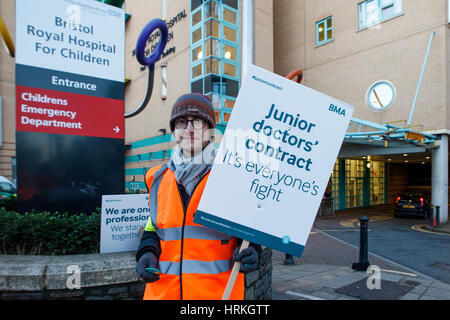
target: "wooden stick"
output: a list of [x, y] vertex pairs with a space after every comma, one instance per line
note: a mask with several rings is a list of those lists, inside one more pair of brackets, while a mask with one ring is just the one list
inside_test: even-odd
[[[229, 300], [230, 295], [233, 288], [238, 275], [241, 263], [239, 262], [235, 262], [232, 269], [228, 282], [221, 300]], [[248, 248], [249, 244], [249, 241], [245, 240], [243, 240], [239, 252], [243, 251], [244, 249]]]

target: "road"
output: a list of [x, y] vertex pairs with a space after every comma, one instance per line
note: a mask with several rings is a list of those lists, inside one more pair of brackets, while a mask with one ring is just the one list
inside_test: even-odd
[[450, 234], [436, 234], [419, 231], [414, 227], [428, 222], [419, 218], [404, 217], [400, 218], [394, 218], [393, 210], [387, 206], [380, 208], [367, 208], [337, 212], [335, 218], [326, 219], [322, 218], [316, 219], [315, 227], [321, 231], [355, 246], [359, 247], [359, 223], [358, 218], [365, 215], [370, 219], [369, 224], [368, 240], [369, 252], [382, 257], [436, 279], [450, 284]]

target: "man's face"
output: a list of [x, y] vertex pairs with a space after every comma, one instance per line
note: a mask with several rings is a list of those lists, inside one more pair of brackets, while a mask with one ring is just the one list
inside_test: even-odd
[[202, 151], [205, 146], [209, 143], [211, 136], [208, 123], [202, 119], [189, 116], [183, 116], [185, 117], [180, 117], [175, 120], [175, 129], [173, 133], [177, 143], [180, 147], [186, 157], [191, 157], [197, 154]]

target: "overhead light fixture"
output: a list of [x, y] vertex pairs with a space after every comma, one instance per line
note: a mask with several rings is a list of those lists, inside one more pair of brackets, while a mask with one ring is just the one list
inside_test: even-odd
[[391, 161], [393, 159], [387, 159], [387, 161]]
[[367, 168], [369, 168], [370, 170], [371, 164], [369, 161], [367, 164]]
[[431, 158], [428, 156], [425, 158], [428, 160]]
[[405, 153], [405, 154], [402, 155], [406, 157], [409, 155]]
[[226, 59], [231, 59], [231, 52], [230, 51], [226, 51], [224, 56], [225, 56]]
[[421, 164], [425, 164], [425, 162], [421, 162]]
[[197, 58], [200, 59], [202, 59], [203, 56], [202, 51], [199, 51]]
[[410, 161], [406, 160], [405, 159], [405, 163], [408, 163]]

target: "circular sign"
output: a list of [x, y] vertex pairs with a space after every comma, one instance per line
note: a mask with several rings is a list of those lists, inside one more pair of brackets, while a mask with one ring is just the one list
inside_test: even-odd
[[383, 81], [378, 81], [371, 86], [368, 91], [366, 98], [367, 103], [370, 108], [375, 111], [382, 111], [391, 106], [395, 99], [396, 95], [396, 91], [394, 85], [390, 82], [386, 80], [381, 80]]
[[[163, 20], [159, 19], [153, 19], [145, 26], [138, 38], [136, 49], [136, 58], [141, 65], [149, 66], [152, 70], [156, 61], [157, 61], [164, 50], [168, 39], [168, 29], [166, 24]], [[145, 49], [149, 37], [155, 29], [160, 29], [160, 35], [159, 42], [149, 57], [145, 55], [146, 50]]]

